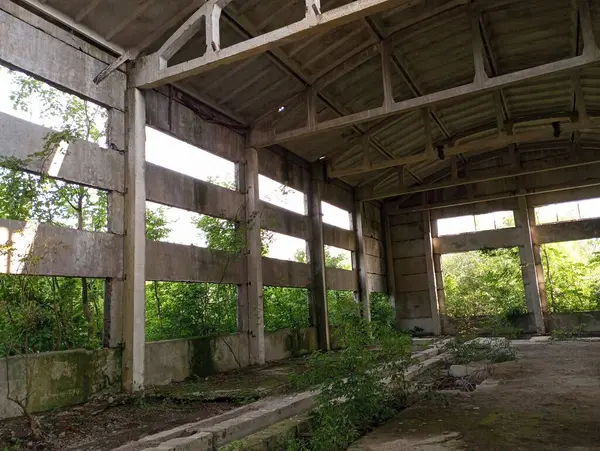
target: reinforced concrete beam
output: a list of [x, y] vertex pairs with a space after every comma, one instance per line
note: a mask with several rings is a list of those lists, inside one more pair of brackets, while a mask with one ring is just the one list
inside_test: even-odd
[[396, 188], [389, 188], [385, 190], [377, 190], [370, 187], [360, 187], [357, 191], [357, 195], [360, 200], [365, 200], [382, 199], [392, 197], [455, 187], [476, 183], [512, 178], [557, 170], [596, 164], [600, 162], [600, 157], [588, 157], [584, 159], [570, 159], [566, 161], [550, 164], [546, 161], [537, 164], [533, 163], [530, 167], [518, 167], [514, 169], [496, 169], [483, 171], [479, 171], [473, 175], [467, 177], [452, 179], [448, 181], [419, 185], [409, 187], [399, 186]]
[[[525, 132], [512, 134], [500, 134], [458, 145], [444, 147], [444, 153], [446, 157], [464, 154], [476, 151], [489, 151], [503, 148], [515, 144], [533, 143], [552, 140], [554, 131], [552, 123], [548, 122], [547, 126], [542, 126]], [[350, 168], [336, 169], [330, 166], [328, 173], [329, 177], [336, 178], [359, 174], [372, 171], [378, 171], [399, 166], [409, 165], [429, 161], [434, 161], [437, 157], [425, 148], [423, 152], [385, 161], [375, 163], [371, 162]], [[570, 133], [587, 129], [593, 129], [600, 126], [600, 120], [596, 118], [585, 120], [563, 118], [561, 125], [561, 135], [566, 136]]]
[[[311, 131], [306, 127], [279, 133], [275, 133], [274, 129], [262, 130], [256, 127], [251, 130], [250, 141], [252, 145], [261, 147], [305, 138], [326, 132], [336, 130], [364, 122], [371, 121], [438, 105], [444, 102], [452, 101], [493, 91], [548, 75], [578, 70], [587, 66], [600, 62], [600, 51], [596, 50], [578, 56], [486, 79], [479, 77], [478, 81], [457, 87], [390, 104], [385, 104], [379, 107], [317, 123]], [[388, 167], [415, 162], [407, 160]], [[415, 160], [419, 162], [427, 159], [422, 157]], [[362, 167], [360, 172], [366, 172]], [[372, 169], [380, 169], [378, 166]]]
[[366, 16], [392, 8], [407, 8], [415, 4], [416, 0], [356, 0], [350, 3], [323, 13], [319, 9], [307, 8], [305, 17], [300, 21], [231, 46], [224, 49], [207, 52], [204, 56], [169, 67], [160, 51], [139, 59], [136, 64], [135, 86], [142, 88], [149, 88], [181, 80], [204, 72], [219, 66], [241, 60], [267, 51], [271, 49], [315, 33], [320, 33]]

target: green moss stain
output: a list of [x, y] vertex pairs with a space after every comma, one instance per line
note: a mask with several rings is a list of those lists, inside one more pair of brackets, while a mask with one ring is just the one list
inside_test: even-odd
[[213, 340], [206, 338], [204, 339], [199, 339], [193, 340], [191, 344], [193, 348], [192, 353], [192, 360], [191, 364], [192, 374], [199, 377], [211, 375], [217, 372], [215, 364], [213, 360], [214, 353], [213, 350]]

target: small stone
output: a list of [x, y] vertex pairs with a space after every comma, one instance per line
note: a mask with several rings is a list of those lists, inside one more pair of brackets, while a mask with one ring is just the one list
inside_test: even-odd
[[474, 408], [473, 406], [473, 410], [480, 410], [480, 407], [475, 406]]
[[487, 367], [486, 363], [472, 363], [465, 365], [451, 365], [448, 373], [451, 377], [458, 378], [467, 377], [465, 376], [481, 373], [486, 371]]
[[534, 336], [530, 338], [531, 343], [532, 342], [548, 342], [552, 339], [551, 338], [550, 336]]

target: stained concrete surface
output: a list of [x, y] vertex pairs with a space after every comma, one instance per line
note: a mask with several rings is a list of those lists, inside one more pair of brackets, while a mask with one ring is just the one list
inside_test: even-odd
[[517, 450], [579, 451], [600, 450], [600, 343], [588, 342], [552, 342], [518, 347], [520, 357], [515, 361], [496, 365], [493, 373], [475, 392], [421, 403], [404, 411], [384, 425], [376, 429], [351, 447], [352, 451], [365, 450], [433, 451], [460, 450]]

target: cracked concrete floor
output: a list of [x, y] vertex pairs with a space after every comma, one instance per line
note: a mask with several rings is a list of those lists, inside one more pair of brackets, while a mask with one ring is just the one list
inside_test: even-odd
[[511, 451], [527, 450], [570, 451], [600, 450], [600, 343], [572, 342], [553, 342], [546, 344], [525, 344], [518, 346], [519, 358], [515, 361], [496, 365], [493, 374], [474, 392], [426, 402], [407, 409], [384, 425], [376, 429], [352, 446], [350, 450], [444, 451], [452, 450]]

